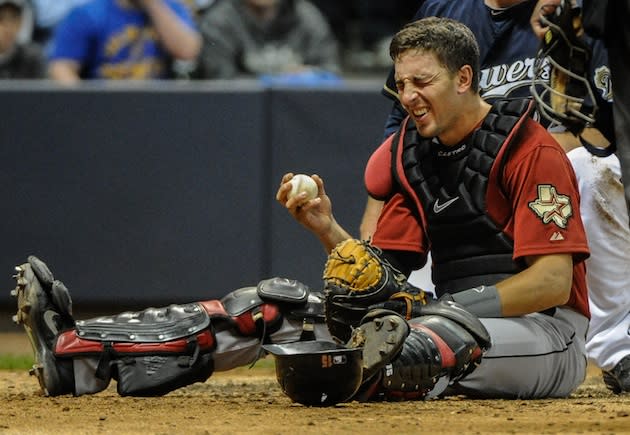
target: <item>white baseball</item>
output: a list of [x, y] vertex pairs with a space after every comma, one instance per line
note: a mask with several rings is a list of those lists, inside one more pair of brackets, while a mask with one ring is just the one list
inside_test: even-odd
[[316, 183], [310, 176], [302, 174], [297, 174], [289, 181], [292, 185], [292, 189], [288, 194], [288, 198], [290, 199], [299, 193], [306, 192], [306, 200], [310, 200], [316, 198], [318, 193], [318, 187]]

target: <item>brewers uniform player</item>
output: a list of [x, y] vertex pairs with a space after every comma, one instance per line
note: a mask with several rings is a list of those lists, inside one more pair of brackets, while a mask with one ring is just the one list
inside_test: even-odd
[[[628, 228], [628, 214], [623, 192], [622, 175], [619, 158], [616, 154], [593, 153], [582, 147], [569, 144], [565, 148], [576, 173], [581, 197], [581, 213], [587, 234], [592, 255], [587, 261], [590, 311], [592, 315], [588, 333], [586, 347], [589, 357], [603, 372], [604, 380], [608, 388], [616, 393], [630, 392], [630, 280], [628, 273], [630, 266], [630, 232]], [[613, 136], [610, 106], [612, 99], [612, 88], [605, 50], [601, 49], [601, 41], [593, 45], [593, 60], [589, 78], [596, 95], [600, 109], [596, 126], [609, 138]], [[542, 2], [538, 2], [532, 18], [532, 24], [536, 33], [543, 35], [547, 28], [539, 17]], [[551, 12], [550, 4], [567, 4], [558, 0], [544, 1], [547, 6], [546, 14]]]

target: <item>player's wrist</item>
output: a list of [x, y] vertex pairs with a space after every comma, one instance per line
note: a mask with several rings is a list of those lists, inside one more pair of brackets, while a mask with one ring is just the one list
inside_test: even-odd
[[481, 286], [465, 290], [451, 295], [454, 301], [462, 305], [470, 312], [480, 317], [485, 318], [503, 317], [502, 310], [501, 300], [496, 286], [490, 285], [488, 286]]

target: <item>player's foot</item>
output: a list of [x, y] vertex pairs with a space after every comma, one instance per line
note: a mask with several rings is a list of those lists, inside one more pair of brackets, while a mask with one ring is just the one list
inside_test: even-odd
[[614, 368], [608, 371], [602, 371], [604, 381], [608, 389], [617, 395], [626, 392], [630, 392], [630, 354], [620, 360]]
[[353, 330], [352, 336], [346, 346], [352, 348], [363, 347], [363, 378], [362, 383], [370, 382], [380, 371], [384, 367], [399, 353], [409, 333], [409, 327], [406, 321], [399, 315], [391, 311], [378, 309], [372, 311], [366, 315], [359, 327]]
[[15, 322], [23, 325], [33, 348], [35, 363], [30, 373], [37, 377], [44, 394], [48, 396], [54, 396], [73, 392], [74, 384], [71, 367], [66, 367], [67, 362], [59, 363], [54, 356], [54, 348], [55, 340], [59, 332], [74, 326], [71, 312], [72, 308], [69, 292], [62, 282], [54, 279], [52, 274], [44, 262], [33, 256], [29, 256], [27, 263], [17, 266], [15, 278], [17, 282], [16, 288], [12, 291], [12, 295], [17, 297], [17, 313], [14, 317]]

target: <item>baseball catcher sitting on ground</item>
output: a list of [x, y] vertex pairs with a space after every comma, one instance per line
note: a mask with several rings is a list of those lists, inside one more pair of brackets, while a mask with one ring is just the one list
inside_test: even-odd
[[[19, 300], [16, 321], [24, 326], [33, 347], [36, 363], [33, 370], [45, 395], [54, 396], [65, 394], [83, 395], [102, 391], [115, 378], [119, 395], [156, 396], [195, 382], [203, 382], [215, 372], [253, 363], [262, 355], [262, 344], [303, 343], [328, 343], [332, 338], [350, 348], [361, 347], [363, 364], [359, 377], [361, 389], [347, 399], [368, 400], [379, 396], [380, 369], [395, 355], [413, 357], [418, 352], [429, 357], [420, 359], [412, 369], [422, 383], [382, 397], [424, 397], [438, 379], [454, 379], [473, 367], [490, 343], [486, 330], [476, 317], [450, 301], [429, 302], [423, 291], [409, 286], [403, 276], [384, 259], [378, 250], [361, 241], [350, 239], [340, 244], [329, 256], [324, 275], [326, 286], [324, 295], [312, 292], [298, 281], [276, 278], [261, 281], [257, 286], [238, 289], [217, 300], [196, 302], [77, 321], [73, 317], [70, 293], [62, 281], [55, 279], [47, 264], [35, 256], [29, 256], [27, 262], [16, 267], [16, 287], [13, 293]], [[318, 394], [314, 390], [310, 395], [291, 397], [306, 404], [327, 405], [335, 402], [317, 402]], [[415, 330], [422, 331], [416, 338], [416, 347], [403, 347], [406, 337]], [[404, 377], [388, 375], [386, 379], [390, 385], [407, 381]], [[310, 388], [318, 388], [317, 372], [304, 374], [313, 379]], [[412, 318], [411, 331], [404, 318]]]
[[[297, 221], [313, 233], [330, 254], [326, 272], [325, 306], [331, 333], [364, 348], [364, 382], [359, 394], [386, 397], [431, 397], [452, 392], [491, 398], [533, 398], [566, 397], [580, 385], [586, 374], [585, 337], [589, 320], [584, 261], [590, 254], [580, 216], [576, 177], [563, 149], [531, 116], [532, 100], [497, 100], [492, 106], [479, 97], [479, 50], [471, 30], [453, 19], [430, 17], [410, 23], [395, 35], [390, 46], [399, 98], [408, 115], [398, 132], [389, 137], [373, 155], [364, 174], [369, 194], [386, 199], [369, 247], [397, 271], [385, 279], [396, 282], [424, 265], [429, 251], [433, 260], [432, 278], [439, 301], [423, 305], [423, 295], [402, 289], [408, 295], [378, 295], [379, 290], [364, 290], [351, 279], [340, 278], [333, 270], [362, 262], [347, 243], [353, 237], [335, 220], [322, 178], [313, 175], [319, 187], [318, 197], [307, 201], [305, 196], [289, 196], [291, 173], [285, 175], [275, 197]], [[364, 318], [356, 326], [357, 308], [369, 304]], [[411, 319], [402, 323], [395, 312]], [[351, 319], [353, 324], [343, 326], [343, 319]], [[378, 304], [383, 311], [369, 310]]]

